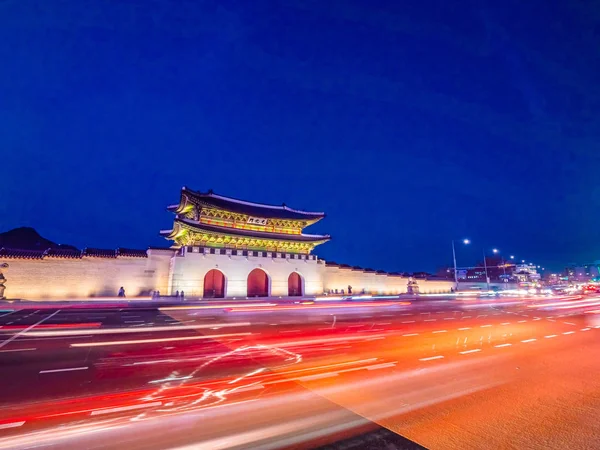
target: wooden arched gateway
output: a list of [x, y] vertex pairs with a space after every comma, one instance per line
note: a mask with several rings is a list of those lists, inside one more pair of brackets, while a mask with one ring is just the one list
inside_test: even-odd
[[214, 269], [210, 269], [206, 274], [204, 278], [204, 283], [203, 298], [225, 298], [225, 279], [224, 275], [221, 271]]
[[247, 297], [269, 297], [269, 278], [266, 272], [262, 269], [256, 268], [249, 273], [247, 280]]
[[288, 296], [302, 296], [303, 294], [302, 283], [302, 279], [300, 275], [296, 272], [292, 272], [288, 278]]

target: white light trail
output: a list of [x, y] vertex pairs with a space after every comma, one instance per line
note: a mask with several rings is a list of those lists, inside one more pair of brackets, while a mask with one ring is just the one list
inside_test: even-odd
[[214, 339], [237, 336], [245, 336], [253, 334], [251, 333], [230, 333], [232, 334], [209, 335], [169, 338], [162, 338], [138, 340], [116, 341], [95, 342], [77, 343], [70, 344], [70, 347], [76, 348], [77, 347], [98, 347], [122, 345], [129, 345], [150, 343], [167, 342], [186, 341], [193, 340]]

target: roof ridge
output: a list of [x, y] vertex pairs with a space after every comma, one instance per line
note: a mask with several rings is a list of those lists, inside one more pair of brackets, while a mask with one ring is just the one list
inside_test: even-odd
[[301, 214], [308, 215], [325, 215], [325, 212], [304, 211], [288, 207], [285, 204], [281, 205], [274, 205], [247, 201], [217, 194], [216, 194], [210, 190], [206, 193], [204, 193], [197, 191], [184, 187], [184, 189], [198, 195], [206, 197], [211, 197], [232, 202], [249, 206], [253, 206], [273, 209], [284, 210]]

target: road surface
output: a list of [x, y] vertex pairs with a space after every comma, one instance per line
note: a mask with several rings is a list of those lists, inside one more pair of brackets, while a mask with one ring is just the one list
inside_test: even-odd
[[331, 444], [382, 426], [428, 448], [600, 448], [600, 398], [599, 324], [594, 321], [597, 298], [429, 299], [413, 301], [320, 302], [288, 305], [260, 302], [144, 307], [53, 307], [49, 305], [12, 310], [9, 304], [0, 314], [0, 363], [3, 369], [3, 388], [0, 398], [0, 448], [148, 448], [309, 448]]

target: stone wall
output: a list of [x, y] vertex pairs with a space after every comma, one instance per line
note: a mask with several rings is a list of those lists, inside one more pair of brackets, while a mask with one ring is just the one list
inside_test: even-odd
[[[284, 297], [288, 295], [288, 279], [291, 273], [297, 272], [302, 280], [304, 296], [318, 296], [330, 290], [347, 293], [348, 284], [352, 286], [354, 294], [359, 294], [364, 289], [367, 293], [379, 295], [396, 295], [407, 292], [408, 277], [383, 274], [337, 266], [330, 266], [315, 258], [295, 259], [293, 254], [288, 257], [250, 256], [204, 253], [198, 250], [177, 252], [169, 249], [148, 249], [147, 258], [120, 256], [116, 258], [86, 257], [70, 259], [46, 256], [42, 259], [30, 259], [10, 258], [0, 260], [9, 264], [9, 268], [4, 270], [7, 280], [5, 294], [7, 298], [47, 299], [54, 298], [59, 299], [116, 296], [120, 286], [124, 286], [127, 297], [148, 296], [155, 289], [166, 295], [171, 295], [178, 291], [184, 291], [187, 297], [202, 297], [204, 288], [204, 277], [209, 270], [217, 269], [225, 275], [225, 296], [231, 298], [238, 297], [245, 298], [247, 294], [247, 277], [255, 267], [264, 270], [269, 277], [270, 295], [274, 297]], [[417, 280], [420, 293], [449, 293], [453, 285], [452, 281]]]
[[121, 256], [117, 258], [84, 257], [75, 259], [46, 257], [42, 259], [11, 259], [1, 260], [10, 266], [4, 271], [7, 278], [5, 296], [9, 298], [43, 299], [48, 298], [76, 298], [116, 296], [120, 287], [123, 286], [128, 297], [147, 295], [154, 289], [161, 289], [166, 292], [168, 285], [168, 266], [172, 251], [150, 251], [154, 253], [147, 258]]
[[[331, 290], [341, 292], [342, 288], [346, 294], [348, 285], [352, 286], [353, 294], [359, 294], [364, 289], [366, 293], [382, 295], [395, 295], [407, 292], [408, 277], [396, 275], [374, 273], [374, 272], [336, 266], [325, 266], [323, 283], [325, 292]], [[451, 281], [439, 280], [425, 280], [417, 279], [420, 293], [449, 293], [455, 284]]]
[[172, 267], [172, 283], [171, 292], [184, 291], [187, 296], [202, 296], [204, 288], [204, 277], [210, 269], [217, 269], [225, 275], [225, 297], [247, 297], [247, 281], [249, 273], [256, 268], [264, 270], [268, 274], [270, 285], [270, 294], [275, 297], [288, 295], [288, 278], [292, 272], [297, 272], [303, 281], [303, 293], [310, 296], [322, 294], [323, 286], [322, 265], [318, 264], [316, 259], [292, 259], [261, 256], [249, 256], [185, 252], [184, 254], [173, 258]]

